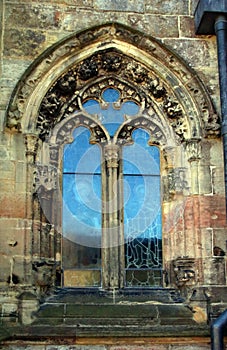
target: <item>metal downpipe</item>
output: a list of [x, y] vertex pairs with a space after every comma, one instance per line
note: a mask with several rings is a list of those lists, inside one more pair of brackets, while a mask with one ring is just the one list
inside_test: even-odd
[[224, 14], [217, 17], [215, 24], [215, 32], [217, 40], [218, 61], [219, 71], [220, 96], [221, 104], [222, 126], [223, 145], [224, 161], [224, 169], [225, 183], [226, 213], [227, 211], [227, 18]]
[[227, 310], [226, 310], [212, 323], [211, 328], [211, 350], [223, 350], [225, 349], [224, 342], [224, 329], [227, 324]]

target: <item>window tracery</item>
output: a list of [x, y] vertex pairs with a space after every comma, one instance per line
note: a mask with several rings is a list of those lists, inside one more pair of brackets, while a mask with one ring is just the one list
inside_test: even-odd
[[[51, 232], [55, 231], [50, 244], [50, 252], [44, 256], [33, 246], [32, 255], [42, 260], [48, 256], [60, 262], [61, 256], [60, 218], [54, 207], [60, 203], [59, 186], [59, 171], [52, 172], [52, 168], [60, 169], [63, 145], [73, 141], [73, 130], [82, 125], [90, 131], [90, 144], [99, 143], [105, 152], [104, 160], [111, 170], [119, 170], [120, 148], [128, 147], [133, 141], [133, 133], [140, 128], [147, 131], [150, 136], [149, 144], [159, 146], [164, 159], [162, 166], [162, 177], [161, 182], [166, 213], [164, 219], [165, 237], [168, 241], [168, 228], [176, 193], [198, 193], [198, 182], [194, 180], [200, 156], [200, 140], [204, 137], [219, 137], [220, 127], [218, 117], [214, 112], [209, 96], [197, 77], [181, 60], [153, 38], [143, 37], [127, 28], [117, 24], [103, 26], [79, 33], [50, 49], [25, 75], [22, 83], [18, 85], [10, 103], [6, 122], [7, 128], [24, 133], [25, 139], [34, 138], [39, 145], [31, 155], [27, 143], [28, 180], [33, 172], [32, 164], [37, 167], [42, 181], [38, 180], [35, 189], [38, 194], [42, 184], [46, 184], [48, 194], [42, 191], [43, 198], [36, 198], [36, 193], [34, 193], [31, 211], [38, 207], [40, 202], [42, 207], [48, 207], [48, 220], [53, 223]], [[117, 89], [121, 96], [119, 101], [115, 101], [116, 112], [126, 101], [131, 101], [140, 107], [139, 114], [132, 116], [127, 116], [116, 133], [113, 146], [110, 136], [97, 116], [91, 114], [83, 107], [90, 98], [98, 102], [101, 112], [105, 107], [101, 92], [108, 88]], [[172, 150], [178, 148], [183, 156], [179, 161], [169, 161]], [[39, 225], [39, 230], [34, 222], [32, 236], [43, 236]], [[46, 222], [42, 215], [34, 220]], [[190, 178], [190, 170], [192, 175], [192, 182]], [[46, 158], [47, 147], [49, 152]], [[45, 171], [48, 164], [49, 170]]]

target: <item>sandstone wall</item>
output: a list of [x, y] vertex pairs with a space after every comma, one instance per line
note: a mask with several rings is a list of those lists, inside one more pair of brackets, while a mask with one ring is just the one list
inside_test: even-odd
[[[33, 293], [33, 279], [31, 271], [31, 247], [34, 243], [31, 236], [32, 222], [40, 215], [31, 211], [33, 175], [28, 164], [32, 151], [32, 140], [28, 141], [19, 130], [7, 129], [6, 124], [7, 110], [13, 91], [17, 84], [22, 85], [21, 77], [35, 60], [45, 54], [45, 50], [74, 33], [91, 27], [109, 22], [118, 22], [155, 38], [179, 55], [201, 80], [210, 96], [217, 114], [220, 114], [219, 87], [216, 47], [216, 38], [212, 36], [196, 36], [193, 16], [198, 0], [120, 0], [53, 0], [36, 1], [24, 0], [2, 0], [0, 4], [0, 17], [1, 35], [0, 48], [1, 52], [0, 81], [0, 199], [0, 296], [1, 312], [5, 323], [18, 323], [18, 293], [29, 286]], [[222, 252], [226, 253], [226, 228], [222, 144], [219, 135], [202, 141], [200, 166], [191, 163], [190, 176], [193, 180], [190, 189], [191, 193], [184, 202], [183, 214], [168, 203], [164, 206], [164, 214], [173, 218], [173, 226], [167, 229], [172, 234], [165, 238], [165, 247], [166, 261], [169, 269], [170, 262], [178, 256], [191, 257], [196, 259], [197, 286], [206, 286], [207, 294], [215, 299], [212, 308], [214, 316], [226, 307], [227, 298], [218, 297], [226, 283], [226, 258], [214, 252], [214, 247], [219, 247]], [[30, 345], [33, 349], [41, 350], [94, 349], [99, 350], [144, 349], [144, 346], [84, 345], [70, 346]], [[209, 348], [209, 344], [195, 345], [163, 345], [146, 345], [146, 349], [172, 350], [185, 349], [205, 350]], [[22, 345], [11, 345], [2, 348], [23, 349]], [[173, 286], [175, 282], [174, 270], [169, 275]], [[37, 251], [42, 249], [40, 241], [35, 241]], [[192, 231], [197, 233], [195, 237], [191, 235]], [[30, 150], [25, 146], [29, 143]], [[177, 225], [174, 221], [177, 217]]]

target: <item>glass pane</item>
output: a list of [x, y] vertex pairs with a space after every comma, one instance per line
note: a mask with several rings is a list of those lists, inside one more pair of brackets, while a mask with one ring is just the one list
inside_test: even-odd
[[80, 127], [74, 133], [75, 140], [72, 144], [66, 145], [64, 149], [63, 166], [64, 171], [62, 183], [63, 191], [63, 206], [62, 210], [63, 220], [63, 240], [62, 245], [64, 277], [64, 283], [68, 286], [95, 286], [101, 283], [101, 222], [101, 184], [100, 161], [100, 150], [98, 146], [89, 144], [89, 139], [90, 135], [87, 129]]
[[149, 134], [144, 130], [140, 129], [134, 130], [133, 137], [134, 143], [129, 146], [125, 146], [123, 150], [124, 160], [124, 174], [131, 174], [156, 175], [160, 176], [160, 156], [158, 147], [148, 145], [148, 142], [150, 138]]
[[141, 269], [140, 270], [136, 269], [129, 269], [131, 270], [126, 270], [126, 279], [127, 287], [142, 287], [161, 286], [162, 284], [162, 273], [161, 269], [154, 269], [150, 270], [146, 269], [145, 270]]
[[119, 99], [120, 95], [120, 92], [117, 90], [113, 88], [109, 88], [105, 90], [104, 91], [102, 94], [102, 99], [106, 102], [115, 102]]
[[88, 113], [99, 116], [98, 118], [106, 128], [111, 136], [115, 136], [114, 135], [118, 128], [124, 121], [124, 115], [132, 116], [136, 115], [139, 110], [139, 106], [132, 101], [127, 101], [119, 104], [120, 93], [117, 89], [111, 88], [107, 88], [102, 94], [102, 98], [105, 103], [105, 107], [103, 109], [96, 100], [92, 99], [85, 102], [83, 106]]
[[89, 144], [90, 134], [89, 130], [83, 127], [79, 127], [75, 129], [73, 135], [74, 139], [73, 143], [65, 145], [64, 149], [63, 162], [63, 172], [66, 173], [100, 173], [100, 168], [101, 160], [100, 149], [98, 145], [93, 145]]
[[99, 270], [84, 270], [70, 269], [64, 271], [64, 285], [70, 287], [99, 287], [101, 284], [101, 271]]
[[160, 159], [158, 147], [146, 145], [149, 139], [149, 135], [145, 131], [138, 129], [134, 134], [134, 144], [128, 147], [124, 147], [123, 154], [124, 192], [124, 224], [125, 246], [126, 286], [148, 286], [161, 285], [162, 280], [161, 276], [162, 260], [162, 230], [160, 184]]

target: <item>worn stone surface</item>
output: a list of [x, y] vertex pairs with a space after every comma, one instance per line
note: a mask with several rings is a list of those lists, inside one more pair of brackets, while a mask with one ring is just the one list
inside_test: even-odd
[[[1, 319], [0, 340], [10, 336], [8, 326], [13, 327], [18, 337], [23, 333], [25, 343], [15, 340], [1, 345], [1, 349], [74, 350], [201, 350], [210, 349], [209, 338], [204, 338], [193, 342], [193, 331], [208, 335], [204, 325], [208, 317], [215, 318], [226, 306], [226, 225], [222, 143], [219, 130], [220, 105], [216, 42], [216, 37], [202, 37], [195, 35], [193, 14], [199, 0], [112, 1], [92, 0], [32, 0], [0, 0], [0, 26], [1, 30], [0, 51], [0, 214], [0, 304]], [[47, 143], [43, 142], [36, 127], [37, 120], [44, 136], [58, 121], [58, 105], [65, 118], [93, 93], [96, 99], [102, 88], [120, 79], [118, 89], [128, 97], [133, 95], [138, 104], [148, 103], [144, 111], [159, 127], [158, 132], [150, 122], [155, 143], [160, 136], [162, 189], [163, 241], [164, 270], [163, 287], [171, 288], [171, 298], [165, 294], [165, 288], [161, 288], [156, 295], [127, 295], [121, 303], [123, 297], [114, 295], [111, 300], [100, 295], [94, 300], [81, 297], [77, 305], [72, 295], [63, 296], [60, 303], [53, 291], [54, 284], [60, 287], [61, 263], [61, 232], [55, 232], [55, 226], [60, 227], [60, 197], [55, 198], [56, 182], [53, 166], [59, 158], [58, 150], [53, 148], [49, 154]], [[136, 324], [138, 338], [134, 342], [129, 339], [119, 344], [114, 340], [104, 343], [97, 339], [82, 345], [75, 342], [75, 327], [84, 336], [92, 332], [91, 318], [95, 318], [93, 325], [97, 334], [97, 328], [105, 326], [104, 337], [109, 334], [133, 337]], [[129, 31], [123, 28], [109, 27], [106, 34], [104, 26], [97, 32], [90, 30], [76, 36], [77, 32], [107, 23], [116, 22], [130, 27]], [[28, 326], [35, 322], [37, 327], [34, 331], [40, 337], [45, 333], [43, 344], [37, 340], [31, 345], [26, 339]], [[57, 327], [64, 325], [68, 338], [60, 344], [48, 340], [52, 333], [57, 334]], [[159, 336], [149, 344], [145, 337], [139, 336], [141, 318], [143, 321], [143, 335], [149, 336], [151, 326]], [[198, 287], [204, 288], [210, 300], [210, 315], [206, 314], [207, 300], [198, 297]], [[167, 336], [174, 333], [174, 329], [181, 330], [188, 340], [175, 341]], [[65, 135], [70, 128], [70, 122], [59, 129], [59, 135]], [[39, 319], [35, 321], [34, 313], [47, 298], [47, 304], [39, 309]], [[90, 85], [95, 78], [103, 79], [101, 85]], [[64, 45], [60, 41], [73, 34], [73, 38]], [[100, 130], [94, 129], [93, 137], [98, 139]], [[104, 79], [108, 74], [112, 75], [108, 84]], [[40, 177], [34, 184], [38, 168]], [[152, 36], [154, 41], [146, 39], [147, 35]], [[17, 93], [11, 95], [17, 84]], [[113, 308], [112, 301], [120, 303]], [[54, 215], [54, 225], [49, 222]], [[22, 292], [29, 292], [26, 299]], [[10, 105], [10, 117], [6, 111]], [[130, 127], [125, 132], [130, 136]], [[170, 51], [162, 47], [164, 43]], [[106, 52], [101, 50], [106, 44]], [[164, 333], [166, 342], [162, 343]], [[51, 51], [52, 44], [56, 49]], [[204, 86], [199, 85], [199, 79]]]

